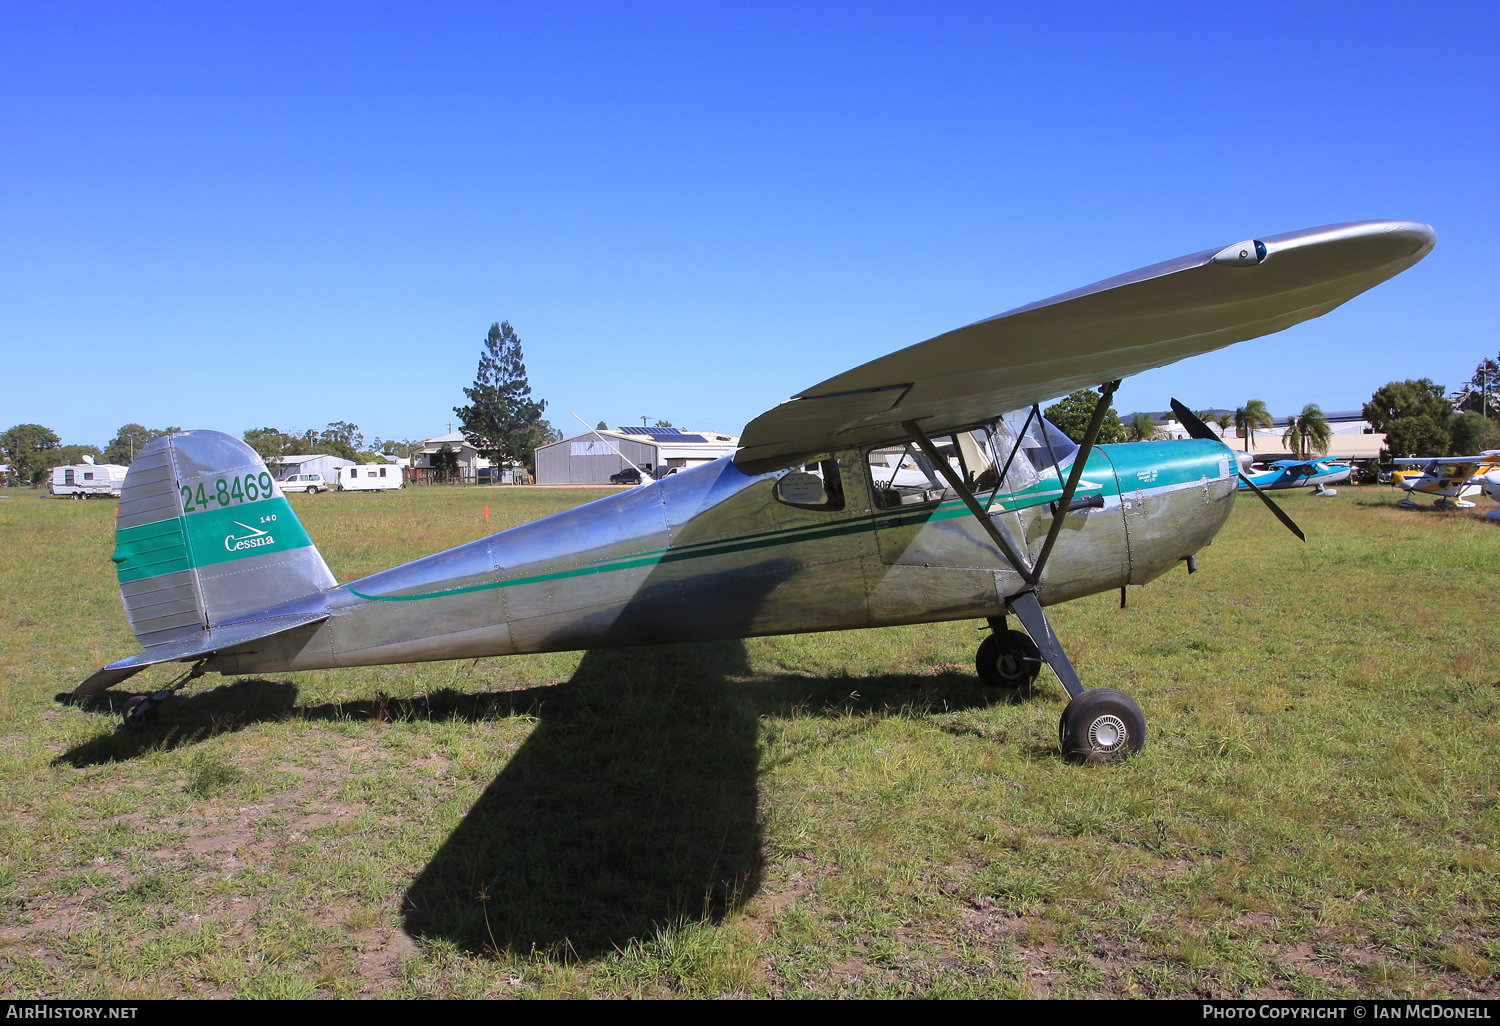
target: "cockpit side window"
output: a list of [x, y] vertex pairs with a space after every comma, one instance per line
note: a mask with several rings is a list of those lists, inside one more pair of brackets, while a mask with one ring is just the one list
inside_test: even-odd
[[[1062, 476], [1078, 451], [1078, 445], [1051, 423], [1025, 409], [1006, 415], [981, 426], [934, 437], [932, 442], [940, 457], [957, 471], [978, 500], [986, 504], [998, 493], [1011, 494], [1033, 486], [1044, 476]], [[876, 506], [887, 509], [941, 502], [958, 496], [913, 442], [891, 444], [866, 451]]]
[[[880, 447], [866, 451], [866, 461], [870, 471], [876, 505], [887, 509], [935, 503], [957, 497], [943, 476], [913, 442]], [[987, 426], [934, 437], [932, 441], [938, 455], [956, 470], [969, 489], [983, 499], [994, 494], [1000, 484], [995, 441]]]

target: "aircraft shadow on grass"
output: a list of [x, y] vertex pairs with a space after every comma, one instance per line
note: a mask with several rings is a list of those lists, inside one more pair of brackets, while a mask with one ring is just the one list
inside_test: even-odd
[[[182, 747], [259, 722], [284, 719], [484, 722], [529, 714], [537, 725], [406, 891], [403, 912], [407, 932], [479, 952], [506, 950], [587, 958], [651, 936], [661, 926], [684, 921], [717, 920], [757, 893], [763, 845], [758, 817], [759, 721], [762, 716], [814, 715], [837, 719], [895, 714], [918, 715], [986, 706], [1000, 699], [963, 667], [928, 675], [820, 678], [757, 675], [750, 667], [742, 640], [586, 652], [570, 680], [553, 686], [473, 693], [442, 690], [426, 696], [298, 707], [296, 685], [257, 678], [171, 700], [160, 726], [142, 731], [119, 730], [73, 747], [55, 762], [81, 767]], [[93, 706], [102, 714], [130, 697], [110, 692]]]

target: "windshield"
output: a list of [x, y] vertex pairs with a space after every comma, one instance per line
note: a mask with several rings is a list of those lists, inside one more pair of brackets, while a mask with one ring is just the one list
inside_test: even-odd
[[1068, 464], [1078, 447], [1075, 442], [1055, 426], [1031, 410], [1027, 409], [1010, 412], [1001, 418], [1001, 423], [1009, 429], [1012, 439], [1023, 431], [1021, 450], [1036, 471], [1043, 471]]
[[[1066, 466], [1079, 447], [1052, 424], [1039, 417], [1024, 409], [981, 426], [931, 438], [935, 450], [980, 502], [986, 503], [998, 493], [1014, 494], [1038, 483], [1043, 474], [1055, 466]], [[933, 503], [957, 497], [947, 480], [915, 444], [895, 443], [867, 450], [866, 461], [871, 475], [876, 505], [886, 508]]]

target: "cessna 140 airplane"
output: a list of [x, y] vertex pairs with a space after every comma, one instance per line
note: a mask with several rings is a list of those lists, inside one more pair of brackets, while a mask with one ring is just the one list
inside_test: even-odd
[[[1173, 405], [1193, 439], [1094, 446], [1119, 378], [1316, 318], [1419, 261], [1436, 243], [1430, 226], [1406, 221], [1363, 221], [1265, 237], [1147, 267], [948, 332], [831, 378], [761, 415], [748, 425], [735, 455], [340, 586], [255, 451], [226, 433], [191, 430], [158, 439], [139, 452], [122, 487], [114, 559], [127, 618], [146, 651], [108, 664], [76, 687], [77, 698], [99, 693], [154, 663], [192, 663], [172, 685], [125, 703], [126, 724], [142, 727], [174, 692], [208, 671], [236, 675], [834, 630], [975, 618], [993, 627], [976, 656], [980, 680], [997, 688], [1026, 689], [1048, 663], [1070, 696], [1058, 727], [1063, 754], [1073, 760], [1110, 761], [1142, 749], [1145, 719], [1136, 702], [1113, 688], [1084, 688], [1047, 620], [1044, 606], [1149, 581], [1195, 556], [1225, 524], [1237, 491], [1238, 454], [1180, 404]], [[1103, 394], [1080, 445], [1041, 419], [1040, 401], [1097, 384]], [[1303, 536], [1287, 516], [1255, 488], [1283, 524]], [[1026, 630], [1008, 630], [1011, 613]]]

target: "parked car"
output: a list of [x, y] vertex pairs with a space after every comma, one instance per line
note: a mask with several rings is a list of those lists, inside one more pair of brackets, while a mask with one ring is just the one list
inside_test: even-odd
[[315, 494], [329, 489], [330, 485], [318, 473], [290, 475], [278, 482], [283, 493], [301, 492], [309, 494]]
[[640, 471], [633, 467], [629, 467], [610, 477], [610, 484], [637, 485], [641, 483], [641, 475]]

